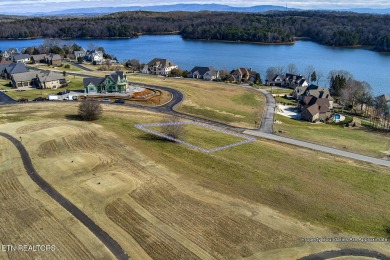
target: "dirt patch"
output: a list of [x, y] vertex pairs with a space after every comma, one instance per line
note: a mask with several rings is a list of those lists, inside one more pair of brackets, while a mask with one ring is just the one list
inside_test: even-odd
[[119, 199], [109, 204], [106, 208], [106, 213], [108, 217], [132, 236], [142, 247], [152, 259], [159, 259], [163, 260], [168, 259], [200, 259], [194, 254], [177, 241], [167, 235], [140, 215], [121, 199]]
[[167, 182], [161, 179], [157, 179], [144, 185], [129, 195], [156, 217], [168, 225], [175, 227], [193, 242], [218, 259], [236, 259], [242, 257], [248, 257], [260, 250], [269, 250], [297, 245], [298, 238], [273, 229], [246, 216], [230, 211], [225, 208], [198, 200], [183, 193]]
[[40, 123], [24, 125], [24, 126], [18, 128], [15, 132], [18, 134], [27, 134], [35, 132], [41, 130], [55, 127], [58, 125], [48, 122], [46, 123]]
[[7, 255], [11, 259], [35, 259], [39, 257], [55, 259], [91, 259], [95, 256], [82, 244], [80, 240], [71, 233], [67, 229], [54, 215], [44, 208], [42, 204], [37, 200], [30, 197], [18, 180], [14, 171], [11, 170], [0, 172], [2, 180], [0, 184], [1, 209], [0, 214], [0, 236], [3, 244], [16, 245], [34, 244], [35, 245], [55, 245], [56, 250], [45, 252], [21, 251], [11, 252]]

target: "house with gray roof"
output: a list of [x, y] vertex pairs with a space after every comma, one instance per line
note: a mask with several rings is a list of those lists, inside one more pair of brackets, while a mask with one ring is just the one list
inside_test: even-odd
[[219, 71], [214, 69], [210, 67], [205, 67], [195, 66], [187, 75], [187, 77], [191, 78], [202, 79], [210, 81], [215, 79], [219, 79]]
[[28, 71], [24, 63], [10, 63], [12, 64], [4, 65], [0, 65], [0, 71], [1, 77], [7, 79], [11, 79], [12, 75], [20, 73], [23, 73]]
[[95, 78], [97, 77], [89, 78], [83, 78], [84, 91], [86, 94], [109, 93], [127, 93], [127, 89], [128, 85], [126, 73], [122, 71], [115, 71], [117, 72], [110, 74], [112, 75], [107, 75], [103, 78]]
[[299, 101], [303, 100], [305, 97], [309, 96], [313, 96], [319, 98], [325, 98], [329, 100], [331, 110], [333, 107], [334, 99], [330, 94], [330, 89], [326, 87], [321, 87], [311, 84], [310, 86], [306, 86], [296, 87], [293, 92], [293, 98], [294, 98]]
[[59, 54], [55, 54], [51, 53], [52, 54], [48, 54], [48, 56], [46, 58], [46, 63], [51, 65], [54, 66], [60, 66], [62, 63], [62, 58]]
[[29, 63], [31, 59], [31, 55], [27, 54], [15, 54], [17, 55], [12, 55], [12, 58], [13, 62], [18, 63]]
[[37, 63], [47, 63], [47, 54], [40, 54], [36, 55], [32, 55], [31, 58], [31, 62], [36, 64]]
[[174, 63], [166, 59], [156, 58], [155, 58], [145, 65], [145, 67], [140, 71], [143, 73], [149, 74], [162, 75], [166, 76], [170, 74], [170, 72], [174, 69], [178, 69], [178, 66]]
[[40, 71], [33, 71], [15, 74], [11, 77], [11, 82], [14, 88], [27, 87], [32, 87], [44, 89], [56, 89], [67, 85], [66, 77], [62, 74], [47, 70], [42, 70]]

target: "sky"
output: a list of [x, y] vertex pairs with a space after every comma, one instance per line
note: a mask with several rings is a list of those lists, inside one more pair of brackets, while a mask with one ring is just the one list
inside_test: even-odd
[[45, 12], [77, 8], [100, 7], [146, 6], [153, 5], [160, 5], [183, 4], [187, 3], [208, 4], [215, 3], [220, 4], [224, 4], [232, 6], [244, 6], [267, 5], [272, 5], [285, 6], [287, 2], [288, 7], [306, 9], [332, 9], [355, 8], [390, 8], [390, 0], [375, 0], [371, 1], [367, 0], [329, 0], [325, 1], [305, 0], [285, 1], [277, 0], [257, 0], [253, 1], [231, 0], [208, 1], [196, 0], [167, 1], [161, 0], [149, 0], [144, 2], [135, 0], [62, 0], [0, 0], [0, 10], [9, 13], [24, 11], [31, 12]]

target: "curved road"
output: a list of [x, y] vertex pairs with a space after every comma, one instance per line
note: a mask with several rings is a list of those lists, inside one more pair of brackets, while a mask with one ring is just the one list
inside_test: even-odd
[[320, 253], [314, 254], [300, 258], [300, 259], [297, 260], [322, 260], [335, 258], [340, 257], [352, 256], [361, 257], [366, 257], [374, 259], [386, 260], [390, 260], [390, 257], [378, 252], [372, 251], [365, 249], [343, 249], [339, 250], [325, 251]]
[[83, 212], [67, 199], [64, 197], [41, 177], [37, 172], [34, 167], [27, 151], [21, 142], [15, 138], [5, 133], [0, 133], [0, 135], [12, 142], [18, 150], [21, 156], [25, 169], [32, 180], [44, 191], [52, 198], [68, 211], [76, 218], [88, 228], [112, 253], [116, 258], [121, 260], [125, 260], [129, 259], [128, 255], [124, 252], [120, 245], [108, 234], [97, 225]]

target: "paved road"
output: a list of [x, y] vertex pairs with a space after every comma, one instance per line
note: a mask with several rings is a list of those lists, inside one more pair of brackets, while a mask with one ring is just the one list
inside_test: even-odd
[[266, 90], [254, 88], [247, 84], [240, 85], [232, 84], [233, 85], [237, 87], [244, 88], [256, 91], [262, 93], [266, 98], [266, 102], [261, 120], [261, 124], [259, 127], [259, 131], [266, 133], [273, 133], [274, 115], [276, 104], [276, 102], [273, 96], [268, 92]]
[[16, 101], [4, 93], [2, 92], [0, 92], [0, 105], [5, 105], [18, 103]]
[[322, 260], [335, 258], [340, 257], [352, 256], [361, 257], [367, 257], [375, 259], [388, 260], [390, 260], [390, 257], [385, 255], [378, 252], [372, 251], [365, 249], [341, 249], [343, 250], [339, 250], [327, 251], [303, 257], [297, 260]]
[[247, 130], [243, 133], [250, 135], [268, 139], [277, 141], [294, 145], [324, 152], [353, 159], [371, 163], [384, 166], [390, 167], [390, 161], [388, 161], [371, 157], [353, 153], [340, 150], [324, 146], [306, 142], [293, 139], [279, 136], [273, 134], [269, 134], [258, 131], [251, 130]]
[[[145, 85], [143, 86], [164, 90], [170, 92], [173, 96], [171, 101], [162, 106], [156, 107], [147, 107], [135, 104], [126, 104], [126, 106], [132, 107], [176, 115], [177, 116], [198, 122], [209, 124], [225, 128], [235, 131], [240, 131], [250, 135], [268, 139], [278, 141], [295, 145], [332, 154], [371, 163], [390, 167], [390, 161], [383, 160], [340, 150], [293, 139], [279, 136], [273, 134], [273, 128], [275, 108], [275, 100], [272, 95], [264, 90], [257, 90], [265, 95], [267, 102], [261, 125], [257, 131], [255, 130], [240, 128], [232, 126], [226, 124], [181, 113], [174, 110], [175, 106], [179, 104], [184, 98], [183, 92], [167, 87], [136, 83], [133, 84]], [[92, 77], [81, 73], [68, 72], [68, 74], [83, 77]], [[241, 86], [245, 88], [252, 88], [248, 86]]]
[[124, 252], [120, 245], [108, 234], [97, 225], [83, 212], [73, 204], [69, 200], [64, 197], [41, 177], [37, 172], [34, 167], [27, 151], [21, 142], [15, 138], [5, 133], [0, 133], [0, 135], [12, 142], [18, 150], [21, 156], [25, 169], [32, 180], [44, 191], [52, 198], [62, 206], [89, 229], [95, 236], [101, 240], [104, 245], [108, 248], [117, 259], [124, 260], [129, 259], [128, 255]]
[[65, 62], [72, 65], [85, 71], [91, 72], [94, 71], [94, 70], [87, 68], [76, 62], [68, 61], [63, 61]]

